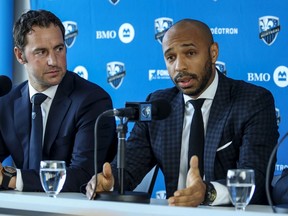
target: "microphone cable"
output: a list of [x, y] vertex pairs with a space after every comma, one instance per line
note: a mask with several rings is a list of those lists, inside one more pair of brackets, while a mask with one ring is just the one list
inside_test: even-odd
[[288, 131], [275, 146], [270, 156], [267, 167], [266, 172], [266, 179], [265, 184], [266, 194], [268, 201], [268, 203], [271, 207], [274, 213], [288, 213], [288, 208], [281, 208], [274, 206], [274, 204], [271, 197], [270, 190], [270, 176], [272, 163], [279, 147], [286, 138], [288, 135]]

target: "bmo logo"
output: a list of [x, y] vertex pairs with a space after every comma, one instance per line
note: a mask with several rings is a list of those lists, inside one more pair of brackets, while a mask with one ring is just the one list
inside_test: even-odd
[[269, 82], [271, 78], [271, 75], [268, 73], [248, 73], [248, 81], [261, 82]]

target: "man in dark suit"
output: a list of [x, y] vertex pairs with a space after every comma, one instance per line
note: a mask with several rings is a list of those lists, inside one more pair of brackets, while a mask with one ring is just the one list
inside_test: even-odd
[[[251, 203], [263, 204], [267, 202], [265, 192], [265, 183], [266, 167], [271, 153], [279, 137], [273, 96], [268, 90], [242, 81], [233, 80], [223, 75], [217, 70], [215, 65], [218, 55], [218, 44], [214, 42], [210, 29], [207, 25], [197, 20], [185, 19], [174, 24], [164, 35], [162, 45], [165, 62], [170, 76], [176, 87], [157, 91], [148, 96], [147, 101], [153, 101], [159, 99], [165, 99], [169, 101], [172, 109], [167, 119], [148, 122], [137, 122], [134, 127], [127, 142], [126, 157], [126, 177], [124, 181], [127, 190], [133, 190], [145, 175], [157, 163], [164, 174], [168, 203], [173, 206], [197, 206], [201, 204], [217, 205], [230, 203], [228, 191], [226, 185], [226, 175], [228, 169], [244, 168], [253, 169], [255, 173], [256, 188]], [[201, 162], [197, 156], [188, 157], [189, 130], [194, 110], [189, 101], [202, 98], [206, 100], [201, 108], [205, 132], [204, 159], [204, 177], [201, 177], [198, 165]], [[118, 184], [116, 164], [114, 160], [112, 164], [104, 163], [103, 172], [97, 175], [98, 182], [97, 191], [109, 191], [112, 187], [117, 188]], [[89, 199], [94, 197], [95, 175], [86, 186], [86, 194]], [[188, 174], [188, 160], [190, 167]]]
[[[33, 169], [29, 163], [37, 156], [30, 149], [38, 143], [30, 143], [31, 117], [31, 99], [35, 93], [44, 93], [46, 99], [41, 105], [43, 120], [43, 136], [40, 153], [40, 160], [62, 160], [66, 162], [67, 171], [66, 180], [62, 190], [80, 192], [80, 186], [88, 181], [94, 173], [94, 127], [97, 117], [105, 111], [112, 108], [112, 102], [110, 96], [99, 86], [80, 77], [75, 73], [66, 70], [65, 30], [62, 23], [53, 13], [43, 10], [35, 11], [31, 10], [21, 16], [15, 23], [13, 32], [15, 45], [14, 52], [19, 63], [23, 64], [28, 74], [28, 80], [13, 88], [10, 93], [0, 98], [0, 158], [1, 162], [10, 154], [17, 169], [7, 167], [3, 168], [1, 164], [0, 183], [2, 189], [16, 189], [22, 191], [42, 191], [39, 175], [39, 168]], [[106, 161], [114, 158], [117, 145], [116, 138], [115, 121], [111, 118], [103, 118], [100, 122], [98, 128], [98, 167]], [[36, 166], [40, 164], [40, 161], [36, 161]]]

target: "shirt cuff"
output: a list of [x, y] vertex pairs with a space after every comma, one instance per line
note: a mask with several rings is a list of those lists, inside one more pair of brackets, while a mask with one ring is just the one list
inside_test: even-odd
[[16, 186], [15, 190], [19, 191], [23, 191], [23, 185], [22, 174], [20, 169], [16, 169], [17, 175], [16, 182]]
[[217, 182], [211, 182], [213, 185], [217, 193], [216, 199], [214, 201], [211, 205], [215, 206], [218, 205], [230, 204], [231, 202], [229, 197], [229, 193], [227, 187], [222, 184], [221, 184]]

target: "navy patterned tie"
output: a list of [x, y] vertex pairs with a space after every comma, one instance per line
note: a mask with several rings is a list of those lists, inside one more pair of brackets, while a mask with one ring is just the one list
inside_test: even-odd
[[32, 110], [31, 131], [30, 138], [29, 159], [29, 169], [34, 169], [38, 170], [40, 166], [40, 162], [42, 158], [42, 149], [43, 129], [43, 124], [41, 108], [41, 104], [47, 97], [46, 95], [41, 93], [36, 93], [38, 94], [33, 95], [31, 99], [32, 101]]
[[199, 166], [201, 177], [203, 177], [204, 170], [203, 165], [204, 144], [204, 128], [203, 119], [202, 115], [201, 108], [205, 100], [206, 99], [198, 99], [196, 100], [192, 100], [188, 101], [193, 105], [195, 111], [194, 112], [190, 129], [189, 145], [188, 160], [188, 170], [190, 167], [190, 160], [193, 155], [197, 155], [198, 156]]

